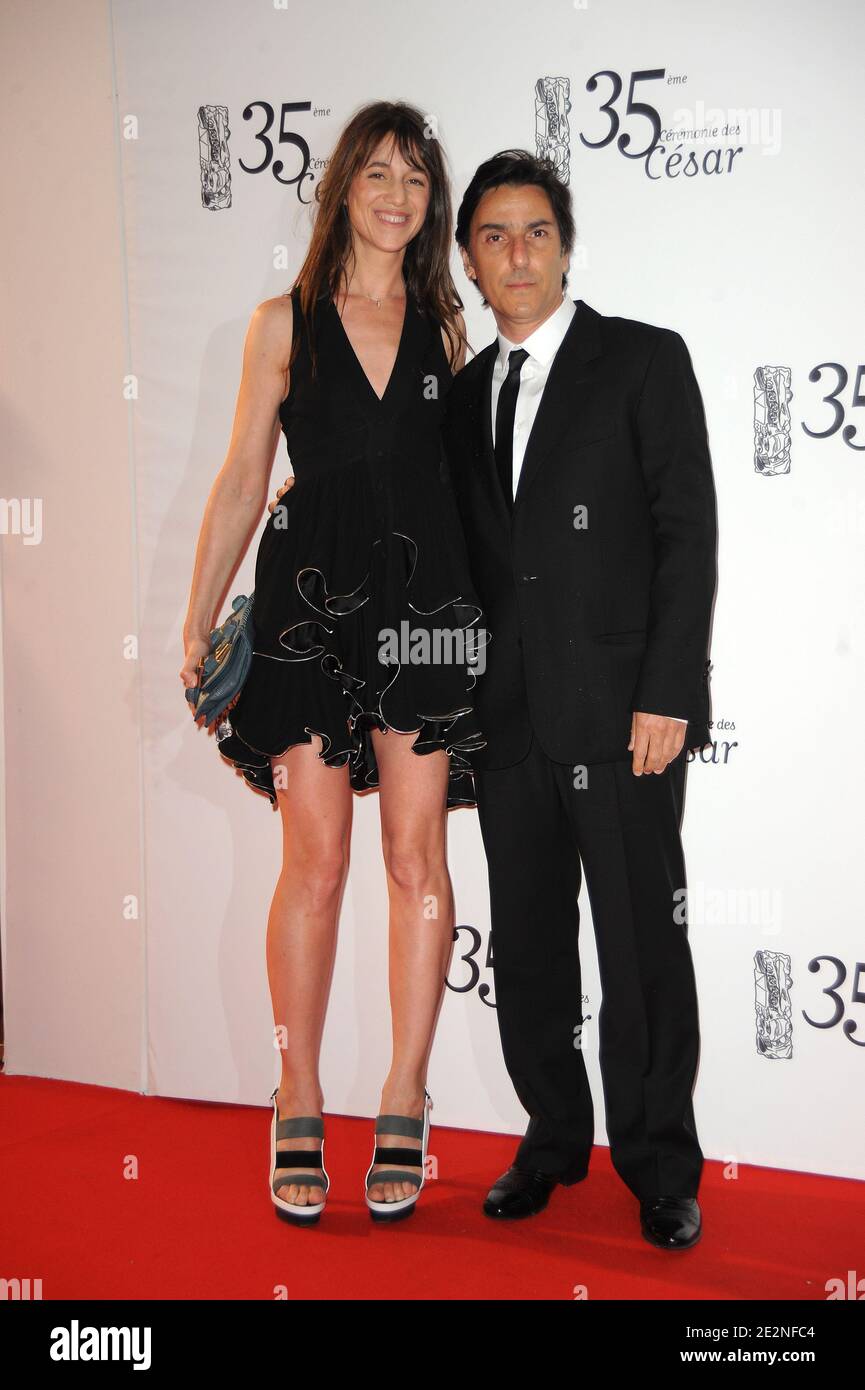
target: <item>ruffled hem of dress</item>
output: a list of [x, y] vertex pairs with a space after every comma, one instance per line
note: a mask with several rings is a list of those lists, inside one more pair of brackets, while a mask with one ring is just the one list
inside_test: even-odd
[[[369, 602], [372, 565], [365, 579], [348, 593], [330, 594], [324, 573], [313, 565], [297, 572], [296, 588], [313, 614], [280, 630], [277, 645], [288, 657], [257, 650], [253, 657], [276, 660], [287, 667], [316, 660], [324, 676], [338, 684], [349, 707], [345, 727], [334, 739], [326, 730], [304, 723], [301, 731], [287, 730], [273, 751], [255, 747], [235, 728], [227, 712], [217, 724], [216, 735], [220, 754], [237, 768], [252, 788], [267, 795], [274, 806], [277, 801], [270, 760], [301, 744], [310, 744], [314, 735], [322, 739], [322, 749], [316, 756], [329, 767], [349, 766], [350, 786], [358, 793], [379, 787], [378, 769], [370, 732], [372, 728], [404, 734], [416, 733], [411, 750], [420, 757], [440, 749], [450, 756], [447, 808], [477, 805], [469, 755], [487, 745], [480, 729], [470, 727], [477, 721], [472, 703], [464, 703], [444, 714], [424, 714], [415, 709], [403, 729], [389, 719], [384, 709], [385, 699], [390, 706], [401, 692], [396, 688], [404, 665], [392, 657], [393, 676], [377, 695], [378, 708], [368, 709], [358, 697], [367, 681], [345, 669], [339, 650], [328, 648], [327, 640], [337, 629], [326, 624], [355, 614]], [[414, 539], [395, 531], [392, 539], [402, 543], [401, 559], [409, 574], [404, 588], [407, 608], [419, 618], [442, 618], [448, 611], [452, 620], [449, 632], [473, 632], [475, 653], [487, 640], [487, 634], [477, 626], [483, 611], [474, 598], [455, 597], [424, 610], [407, 598], [417, 571], [418, 548]], [[465, 694], [474, 689], [478, 677], [470, 662], [461, 668], [468, 682]], [[242, 723], [240, 709], [235, 714]]]
[[[377, 712], [365, 711], [355, 721], [350, 734], [348, 747], [334, 748], [332, 738], [324, 731], [305, 726], [302, 736], [290, 740], [285, 747], [271, 754], [252, 747], [234, 729], [227, 714], [217, 726], [216, 735], [220, 754], [238, 770], [254, 790], [267, 796], [274, 807], [278, 803], [270, 758], [281, 756], [291, 748], [303, 744], [311, 745], [313, 735], [322, 739], [322, 749], [316, 756], [328, 767], [349, 767], [349, 780], [353, 791], [362, 792], [379, 789], [378, 769], [370, 739], [371, 728], [375, 727], [384, 732], [403, 732], [386, 723]], [[451, 740], [450, 733], [457, 721], [473, 711], [470, 706], [443, 717], [424, 717], [411, 747], [416, 755], [423, 756], [440, 749], [450, 756], [447, 809], [476, 805], [472, 767], [467, 755], [486, 746], [486, 741], [479, 731], [456, 741]]]

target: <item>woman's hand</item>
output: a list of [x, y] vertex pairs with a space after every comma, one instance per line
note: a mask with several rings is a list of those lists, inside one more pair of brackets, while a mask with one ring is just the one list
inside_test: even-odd
[[268, 503], [268, 508], [269, 512], [273, 513], [280, 499], [286, 491], [293, 487], [295, 480], [293, 476], [287, 478], [283, 487], [278, 489], [275, 501]]
[[[280, 432], [279, 408], [291, 381], [288, 369], [292, 338], [292, 302], [290, 296], [278, 296], [259, 303], [251, 317], [244, 344], [242, 376], [227, 456], [210, 490], [198, 540], [189, 601], [181, 632], [186, 653], [180, 675], [188, 690], [199, 683], [195, 658], [206, 652], [214, 610], [248, 544], [253, 529], [258, 525], [267, 494]], [[198, 639], [194, 646], [189, 639]]]
[[[210, 641], [204, 638], [191, 638], [186, 640], [185, 647], [184, 662], [179, 674], [186, 689], [197, 687], [199, 680], [199, 661], [210, 652]], [[190, 710], [195, 716], [195, 708], [191, 701], [187, 701]]]

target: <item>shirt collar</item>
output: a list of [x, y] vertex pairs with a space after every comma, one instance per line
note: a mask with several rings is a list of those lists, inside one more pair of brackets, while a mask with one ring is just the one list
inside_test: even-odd
[[537, 363], [545, 367], [551, 362], [564, 337], [576, 311], [576, 303], [565, 293], [560, 304], [551, 315], [519, 344], [508, 341], [500, 331], [498, 335], [498, 359], [503, 370], [507, 370], [509, 353], [517, 346], [523, 347]]

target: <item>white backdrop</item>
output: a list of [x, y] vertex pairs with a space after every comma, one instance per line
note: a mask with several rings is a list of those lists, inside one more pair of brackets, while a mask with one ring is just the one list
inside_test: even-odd
[[[127, 260], [140, 647], [147, 1057], [140, 1089], [159, 1094], [265, 1104], [278, 1070], [264, 964], [265, 921], [280, 862], [280, 817], [219, 758], [213, 737], [193, 728], [177, 674], [194, 549], [206, 496], [228, 448], [245, 328], [256, 302], [289, 287], [309, 237], [309, 199], [340, 127], [362, 101], [407, 99], [435, 119], [451, 165], [455, 207], [477, 163], [504, 146], [535, 148], [549, 126], [536, 115], [536, 84], [550, 78], [564, 124], [555, 147], [574, 196], [578, 233], [568, 292], [602, 311], [673, 327], [686, 338], [706, 403], [719, 506], [719, 585], [712, 642], [713, 750], [689, 766], [684, 832], [703, 1043], [694, 1106], [705, 1156], [865, 1178], [860, 1104], [865, 1038], [865, 961], [859, 892], [862, 816], [855, 718], [863, 685], [865, 379], [861, 279], [863, 105], [859, 82], [865, 13], [854, 0], [826, 4], [617, 0], [580, 6], [551, 0], [424, 4], [393, 0], [351, 8], [332, 0], [271, 5], [247, 0], [113, 0], [121, 205]], [[500, 1056], [488, 946], [485, 861], [474, 811], [449, 816], [449, 854], [461, 926], [429, 1075], [435, 1123], [521, 1133], [526, 1125]], [[352, 862], [321, 1064], [326, 1111], [374, 1115], [391, 1051], [386, 984], [386, 900], [375, 795], [356, 799]], [[231, 192], [216, 209], [203, 206], [199, 161], [199, 108], [226, 109]], [[601, 1144], [606, 1142], [597, 1054], [598, 978], [589, 904], [583, 891], [581, 928], [586, 1050]], [[496, 332], [454, 253], [453, 269], [475, 351]], [[273, 140], [282, 126], [309, 146], [311, 181], [279, 183], [272, 162], [282, 157], [289, 181], [302, 169], [296, 141], [265, 149], [263, 102], [274, 108]], [[647, 162], [617, 148], [620, 133], [642, 151], [652, 130], [636, 102], [658, 112], [662, 143]], [[259, 529], [229, 593], [250, 592]], [[754, 964], [770, 974], [768, 1019]], [[272, 486], [289, 471], [281, 439]], [[27, 1055], [11, 1047], [10, 1070], [27, 1071]], [[139, 1027], [132, 983], [129, 1028]]]

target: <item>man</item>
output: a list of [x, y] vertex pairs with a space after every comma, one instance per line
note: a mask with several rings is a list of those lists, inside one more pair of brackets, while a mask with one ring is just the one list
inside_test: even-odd
[[642, 1234], [660, 1248], [685, 1249], [701, 1237], [701, 1215], [696, 1196], [702, 1167], [691, 1098], [699, 1041], [695, 976], [680, 905], [686, 880], [680, 833], [687, 750], [709, 742], [708, 637], [716, 573], [716, 510], [703, 407], [687, 349], [677, 332], [599, 312], [564, 293], [575, 230], [568, 191], [547, 162], [515, 149], [485, 161], [471, 180], [459, 209], [456, 233], [464, 268], [493, 311], [499, 336], [456, 376], [448, 396], [444, 444], [490, 643], [474, 695], [487, 746], [474, 756], [479, 817], [489, 871], [496, 1004], [505, 1063], [530, 1122], [509, 1170], [494, 1183], [483, 1208], [494, 1219], [540, 1212], [556, 1184], [571, 1185], [586, 1176], [594, 1135], [593, 1108], [581, 1047], [581, 979], [577, 940], [582, 860], [595, 929], [601, 982], [599, 1051], [612, 1163], [640, 1203]]

